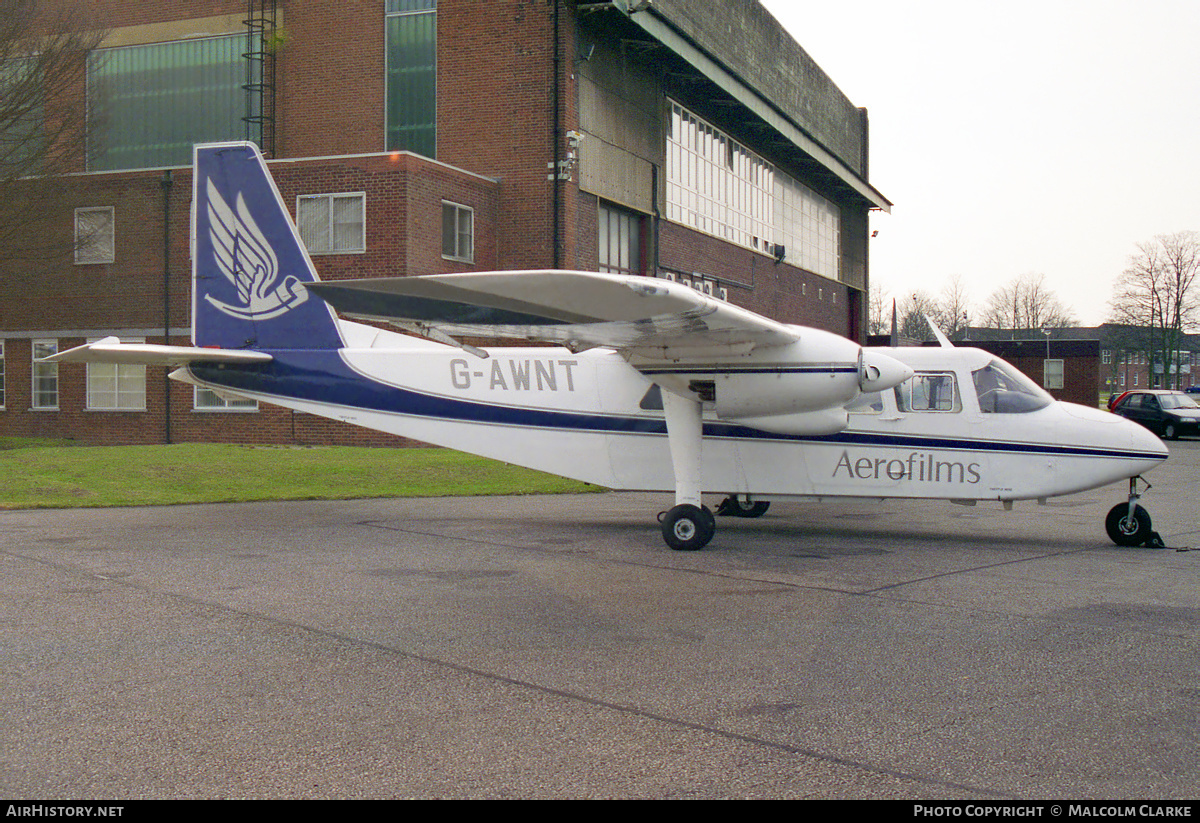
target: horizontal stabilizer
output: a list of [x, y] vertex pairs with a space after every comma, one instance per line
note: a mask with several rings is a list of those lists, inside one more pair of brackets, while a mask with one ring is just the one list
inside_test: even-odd
[[345, 315], [432, 328], [450, 335], [510, 337], [562, 344], [575, 349], [601, 346], [627, 350], [663, 349], [670, 350], [772, 347], [794, 343], [799, 335], [795, 329], [673, 282], [655, 278], [555, 270], [542, 270], [380, 278], [307, 284], [307, 289]]
[[79, 346], [46, 358], [45, 362], [74, 363], [106, 363], [166, 366], [181, 366], [197, 362], [259, 363], [272, 361], [272, 356], [266, 353], [254, 351], [133, 343], [121, 343], [117, 337], [107, 337], [98, 341]]

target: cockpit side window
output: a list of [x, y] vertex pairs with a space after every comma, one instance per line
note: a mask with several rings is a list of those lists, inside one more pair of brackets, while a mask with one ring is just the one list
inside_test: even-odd
[[897, 407], [899, 412], [938, 412], [953, 413], [961, 411], [961, 403], [953, 372], [938, 372], [936, 373], [919, 373], [894, 389]]
[[847, 412], [851, 414], [880, 414], [883, 410], [883, 404], [881, 392], [872, 392], [870, 393], [861, 393], [852, 401], [846, 407]]
[[971, 373], [981, 412], [1002, 414], [1034, 412], [1054, 402], [1052, 397], [1021, 372], [1009, 364], [999, 360], [993, 360], [987, 366]]

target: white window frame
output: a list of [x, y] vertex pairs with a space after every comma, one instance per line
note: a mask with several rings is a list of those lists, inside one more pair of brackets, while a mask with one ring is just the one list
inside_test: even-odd
[[[86, 411], [113, 412], [146, 411], [146, 367], [142, 364], [88, 363], [86, 371]], [[123, 342], [144, 343], [145, 338], [129, 338]], [[99, 388], [100, 381], [111, 381], [111, 387]], [[97, 341], [89, 338], [88, 343]]]
[[258, 401], [249, 398], [236, 400], [223, 398], [212, 390], [193, 386], [193, 411], [203, 413], [227, 412], [236, 413], [253, 413], [259, 410]]
[[[901, 413], [932, 414], [956, 414], [962, 412], [962, 402], [956, 374], [950, 371], [942, 372], [917, 372], [913, 377], [894, 388], [894, 398], [898, 409]], [[934, 387], [934, 394], [925, 386], [928, 385]], [[914, 398], [918, 400], [920, 404], [914, 404]]]
[[669, 220], [770, 256], [781, 256], [787, 263], [835, 280], [840, 276], [840, 208], [676, 102], [669, 101], [670, 111], [666, 142], [666, 215]]
[[[475, 211], [472, 207], [442, 199], [442, 258], [461, 262], [474, 263]], [[447, 215], [452, 213], [454, 223], [451, 236], [447, 235]], [[464, 230], [464, 217], [469, 224]]]
[[1061, 359], [1045, 359], [1043, 365], [1043, 388], [1063, 390], [1065, 377], [1065, 361]]
[[[59, 386], [58, 363], [43, 363], [41, 359], [58, 353], [58, 339], [36, 339], [31, 342], [31, 410], [48, 411], [57, 411], [59, 407]], [[53, 404], [39, 402], [39, 398], [48, 393], [39, 389], [39, 379], [53, 380]], [[38, 354], [39, 347], [43, 347], [42, 354]]]
[[[113, 207], [88, 207], [75, 209], [75, 244], [74, 261], [76, 265], [109, 264], [115, 262], [115, 211]], [[88, 225], [89, 216], [107, 215], [97, 225]]]
[[[362, 191], [299, 195], [296, 199], [296, 224], [309, 253], [315, 255], [361, 254], [366, 252], [366, 194]], [[337, 215], [335, 205], [339, 202], [355, 202], [358, 206], [357, 221], [335, 222]], [[324, 225], [314, 225], [316, 217], [306, 215], [308, 206], [320, 202], [325, 202]], [[347, 233], [338, 231], [339, 226], [356, 227], [355, 238], [346, 237]]]

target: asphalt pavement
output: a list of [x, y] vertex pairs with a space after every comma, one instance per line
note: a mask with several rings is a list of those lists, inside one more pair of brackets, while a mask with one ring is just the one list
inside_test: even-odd
[[700, 553], [673, 553], [662, 544], [654, 515], [672, 502], [666, 496], [637, 494], [266, 503], [0, 513], [0, 795], [11, 799], [400, 797], [495, 798], [1196, 798], [1200, 775], [1200, 550], [1200, 515], [1196, 503], [1200, 441], [1177, 442], [1143, 501], [1168, 549], [1117, 548], [1103, 534], [1103, 516], [1126, 492], [1118, 486], [1048, 502], [962, 507], [943, 502], [863, 501], [776, 504], [759, 520], [720, 519], [716, 538]]

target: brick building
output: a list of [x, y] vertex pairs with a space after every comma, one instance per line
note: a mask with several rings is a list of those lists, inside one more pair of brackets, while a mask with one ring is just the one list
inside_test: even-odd
[[57, 184], [46, 240], [66, 253], [0, 272], [0, 435], [68, 436], [95, 442], [235, 441], [393, 443], [392, 438], [279, 409], [234, 402], [166, 380], [164, 370], [129, 366], [52, 366], [37, 358], [106, 335], [186, 345], [190, 336], [189, 223], [192, 143], [249, 138], [261, 144], [323, 279], [532, 268], [568, 268], [675, 278], [768, 316], [862, 338], [868, 281], [868, 211], [891, 206], [869, 183], [867, 119], [758, 3], [744, 0], [611, 0], [344, 0], [338, 3], [252, 0], [162, 0], [156, 4], [102, 0], [89, 4], [108, 30], [101, 47], [87, 55], [87, 78], [76, 91], [100, 117], [89, 139], [87, 165]]

